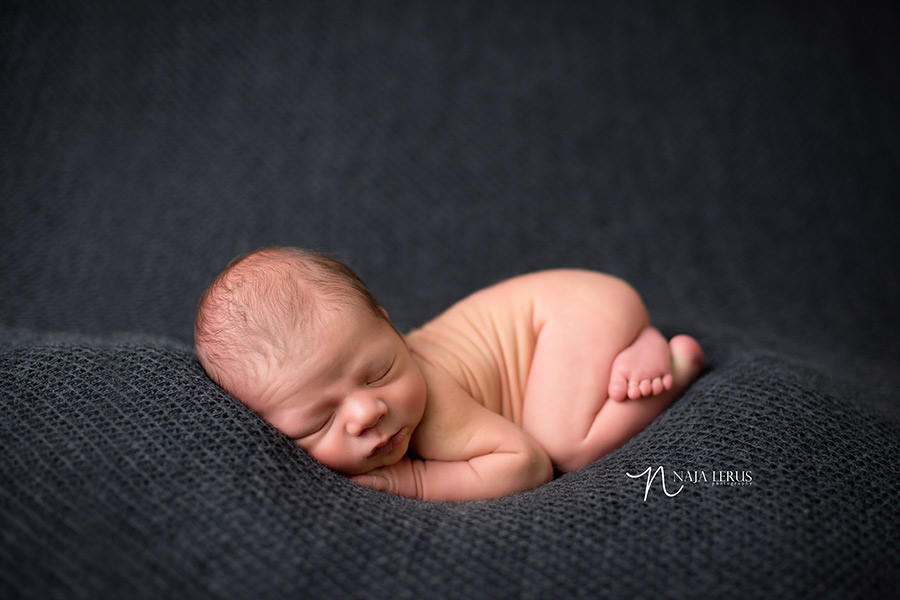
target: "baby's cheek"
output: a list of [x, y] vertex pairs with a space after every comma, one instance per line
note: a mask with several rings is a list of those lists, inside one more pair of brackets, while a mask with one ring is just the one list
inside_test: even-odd
[[423, 413], [427, 395], [427, 389], [424, 377], [418, 370], [410, 379], [408, 393], [409, 403], [412, 409], [416, 411], [420, 416]]
[[348, 474], [356, 470], [353, 466], [352, 462], [349, 457], [331, 444], [319, 442], [314, 444], [306, 444], [304, 449], [314, 458], [321, 463], [330, 468]]

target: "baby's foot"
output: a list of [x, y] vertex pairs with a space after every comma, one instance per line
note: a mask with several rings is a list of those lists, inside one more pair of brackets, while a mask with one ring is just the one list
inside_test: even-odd
[[672, 388], [673, 378], [671, 373], [672, 365], [672, 357], [669, 344], [661, 333], [653, 327], [647, 327], [640, 332], [636, 340], [628, 347], [617, 355], [612, 364], [608, 393], [610, 398], [617, 401], [658, 395]]
[[673, 385], [671, 393], [678, 395], [699, 376], [704, 364], [704, 355], [701, 347], [694, 337], [682, 334], [674, 337], [668, 342], [671, 354]]

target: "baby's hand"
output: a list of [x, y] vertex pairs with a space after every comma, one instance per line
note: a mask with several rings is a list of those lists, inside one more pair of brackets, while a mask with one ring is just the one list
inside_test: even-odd
[[366, 473], [349, 477], [352, 481], [363, 486], [376, 490], [412, 498], [419, 498], [419, 488], [417, 484], [412, 461], [409, 457], [404, 457], [399, 461], [391, 465], [372, 470]]

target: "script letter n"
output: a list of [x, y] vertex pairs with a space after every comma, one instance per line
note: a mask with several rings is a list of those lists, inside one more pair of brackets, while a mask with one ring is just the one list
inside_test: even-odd
[[644, 500], [646, 503], [653, 480], [659, 475], [663, 491], [668, 497], [673, 497], [679, 494], [683, 489], [685, 485], [681, 485], [677, 491], [673, 493], [669, 493], [666, 488], [664, 473], [664, 468], [660, 465], [654, 472], [651, 466], [646, 469], [646, 470], [639, 474], [635, 475], [628, 473], [625, 474], [631, 478], [638, 478], [646, 476], [647, 478], [645, 489]]

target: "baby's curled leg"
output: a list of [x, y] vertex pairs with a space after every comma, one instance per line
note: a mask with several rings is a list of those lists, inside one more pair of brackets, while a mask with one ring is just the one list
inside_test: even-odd
[[546, 451], [556, 467], [567, 471], [599, 458], [597, 446], [589, 435], [603, 405], [607, 402], [611, 368], [617, 356], [636, 341], [639, 333], [649, 326], [649, 316], [637, 292], [624, 281], [596, 273], [594, 277], [580, 279], [566, 297], [567, 302], [557, 305], [539, 329], [528, 375], [521, 416], [521, 425]]
[[[616, 321], [600, 316], [580, 314], [576, 324], [563, 319], [547, 325], [539, 337], [531, 367], [522, 415], [522, 425], [545, 449], [556, 467], [568, 471], [589, 464], [622, 444], [647, 426], [675, 399], [701, 371], [703, 358], [699, 344], [690, 336], [677, 336], [667, 343], [656, 330], [650, 329], [638, 311], [638, 318], [626, 320], [630, 326], [622, 328], [623, 318]], [[618, 367], [618, 373], [634, 371], [635, 357], [658, 345], [660, 340], [667, 345], [660, 353], [658, 348], [650, 352], [655, 362], [669, 361], [667, 368], [655, 367], [648, 371], [660, 374], [661, 393], [624, 401], [609, 401], [610, 384], [615, 389], [621, 375], [609, 376]], [[662, 381], [666, 372], [672, 377], [668, 390]], [[638, 377], [638, 389], [646, 377]], [[654, 374], [650, 379], [651, 394], [653, 385]]]
[[623, 401], [607, 401], [601, 407], [584, 439], [583, 452], [580, 460], [570, 464], [568, 469], [563, 465], [559, 465], [563, 470], [570, 470], [590, 463], [620, 446], [642, 430], [670, 405], [699, 374], [703, 365], [703, 355], [701, 347], [695, 339], [686, 335], [674, 336], [668, 343], [671, 357], [671, 371], [672, 383], [670, 387], [659, 394]]

